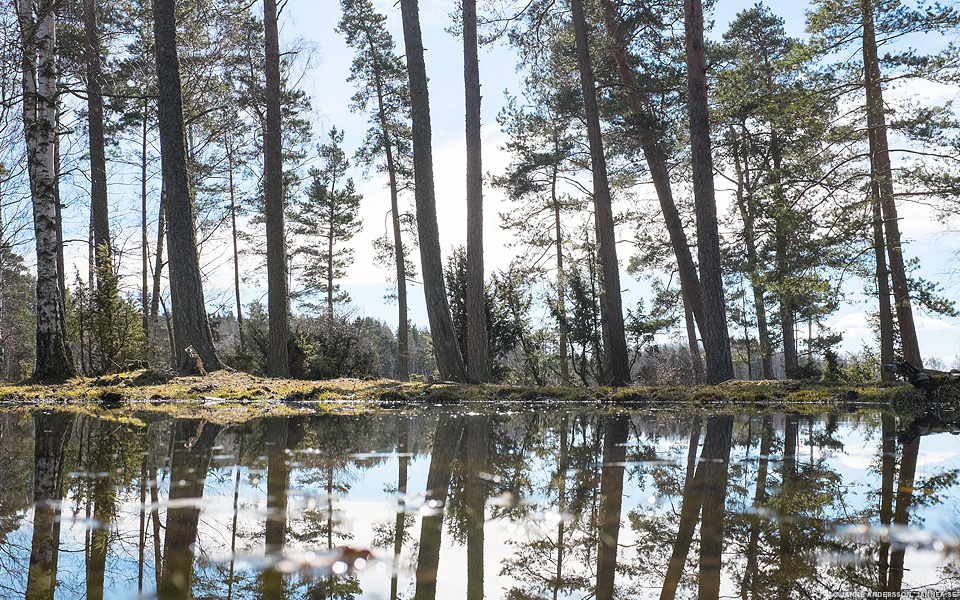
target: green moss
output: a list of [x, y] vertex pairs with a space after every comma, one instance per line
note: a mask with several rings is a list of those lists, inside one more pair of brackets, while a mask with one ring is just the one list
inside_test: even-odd
[[667, 405], [678, 410], [704, 413], [728, 411], [735, 407], [766, 411], [817, 411], [831, 405], [849, 407], [850, 403], [885, 404], [909, 414], [924, 409], [932, 399], [960, 411], [960, 390], [947, 385], [926, 395], [908, 385], [874, 385], [846, 386], [794, 381], [732, 381], [710, 386], [678, 386], [598, 388], [481, 385], [342, 379], [321, 382], [260, 378], [246, 374], [220, 371], [205, 377], [176, 377], [151, 371], [139, 371], [91, 379], [76, 379], [63, 384], [45, 385], [27, 382], [17, 385], [0, 385], [0, 410], [18, 408], [64, 408], [129, 416], [140, 420], [157, 413], [179, 416], [199, 416], [220, 422], [241, 422], [258, 416], [326, 412], [366, 412], [406, 405], [486, 404], [499, 407], [515, 405], [519, 408], [544, 403], [581, 403], [631, 407], [635, 409]]

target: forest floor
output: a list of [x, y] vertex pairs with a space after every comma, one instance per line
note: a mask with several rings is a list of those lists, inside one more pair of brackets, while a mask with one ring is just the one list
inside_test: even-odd
[[866, 405], [887, 405], [918, 410], [931, 403], [946, 404], [960, 413], [960, 388], [953, 386], [924, 393], [907, 384], [828, 384], [817, 381], [732, 381], [710, 386], [635, 386], [619, 388], [535, 387], [500, 385], [478, 385], [345, 379], [312, 381], [258, 377], [244, 373], [220, 371], [204, 376], [179, 377], [147, 370], [142, 370], [93, 378], [77, 378], [61, 384], [0, 384], [0, 410], [51, 410], [62, 409], [123, 414], [144, 411], [232, 422], [263, 416], [329, 412], [374, 412], [385, 409], [446, 404], [482, 404], [505, 410], [562, 404], [641, 408], [670, 408], [703, 411], [755, 410], [764, 411], [821, 411], [830, 406], [849, 408]]

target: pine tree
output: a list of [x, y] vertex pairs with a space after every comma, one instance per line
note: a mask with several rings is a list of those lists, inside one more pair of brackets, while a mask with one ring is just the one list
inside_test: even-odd
[[264, 135], [264, 209], [266, 220], [268, 295], [268, 309], [270, 325], [270, 341], [268, 357], [268, 375], [276, 377], [289, 376], [288, 346], [289, 330], [287, 275], [287, 265], [284, 230], [282, 132], [281, 115], [281, 83], [277, 4], [275, 0], [264, 0], [266, 116]]
[[175, 7], [173, 0], [154, 0], [154, 23], [159, 94], [159, 122], [163, 177], [166, 199], [167, 236], [170, 256], [170, 281], [175, 345], [174, 352], [179, 370], [185, 374], [197, 371], [197, 363], [183, 350], [190, 346], [199, 354], [207, 371], [217, 370], [220, 365], [213, 342], [205, 305], [197, 250], [193, 200], [187, 173], [187, 161], [178, 54], [177, 56]]
[[311, 183], [304, 197], [299, 200], [291, 216], [293, 233], [307, 239], [292, 253], [300, 265], [304, 296], [318, 293], [325, 296], [325, 312], [328, 326], [332, 326], [336, 315], [335, 305], [350, 299], [337, 282], [346, 275], [346, 270], [353, 262], [354, 250], [346, 245], [362, 227], [359, 211], [362, 196], [356, 193], [353, 179], [345, 176], [350, 164], [341, 146], [345, 134], [333, 127], [328, 135], [328, 141], [319, 147], [320, 167], [310, 170]]
[[[922, 362], [913, 315], [913, 305], [922, 303], [908, 272], [909, 261], [904, 259], [896, 196], [922, 196], [928, 204], [954, 195], [957, 178], [955, 151], [949, 151], [943, 142], [957, 126], [949, 108], [932, 104], [927, 98], [915, 103], [884, 101], [884, 90], [903, 80], [919, 82], [928, 81], [952, 84], [958, 74], [957, 47], [948, 43], [939, 51], [924, 55], [913, 49], [891, 47], [896, 41], [913, 34], [956, 34], [960, 26], [960, 12], [948, 5], [918, 3], [914, 6], [897, 0], [814, 0], [808, 22], [813, 48], [822, 56], [841, 56], [830, 66], [835, 74], [834, 93], [863, 106], [863, 111], [856, 115], [858, 132], [866, 129], [866, 155], [869, 163], [862, 171], [870, 180], [865, 189], [872, 190], [875, 185], [879, 200], [889, 272], [904, 359], [918, 366]], [[907, 152], [898, 151], [897, 137], [907, 138], [911, 146]], [[837, 54], [843, 48], [856, 52]], [[876, 272], [884, 270], [878, 260]]]
[[707, 98], [706, 65], [703, 37], [703, 14], [700, 0], [684, 0], [686, 52], [688, 87], [688, 108], [690, 119], [691, 157], [697, 218], [698, 253], [704, 309], [704, 322], [700, 324], [706, 356], [707, 383], [717, 383], [734, 378], [723, 296], [723, 284], [720, 263], [719, 236], [713, 175]]
[[357, 151], [357, 161], [368, 166], [377, 163], [377, 170], [387, 174], [390, 200], [392, 238], [382, 238], [387, 260], [393, 261], [395, 268], [396, 297], [398, 304], [398, 379], [405, 382], [409, 377], [408, 361], [409, 351], [407, 280], [410, 272], [408, 255], [403, 239], [402, 215], [399, 205], [399, 191], [411, 179], [410, 164], [410, 111], [406, 69], [402, 59], [395, 54], [393, 38], [385, 27], [386, 17], [376, 12], [370, 0], [342, 0], [343, 16], [337, 29], [346, 36], [347, 42], [357, 52], [352, 65], [350, 79], [359, 89], [352, 99], [351, 110], [369, 112], [371, 125], [363, 146]]
[[601, 286], [600, 301], [604, 348], [605, 383], [615, 386], [625, 386], [630, 380], [630, 371], [625, 336], [620, 288], [619, 267], [610, 192], [602, 140], [594, 77], [588, 44], [585, 18], [582, 0], [571, 0], [572, 18], [575, 36], [592, 166], [594, 211], [601, 271]]
[[463, 0], [461, 4], [463, 31], [465, 96], [466, 116], [466, 179], [467, 229], [467, 318], [468, 322], [467, 351], [467, 368], [469, 376], [480, 382], [489, 382], [492, 376], [489, 355], [484, 298], [483, 221], [483, 178], [481, 162], [481, 93], [479, 71], [476, 0]]

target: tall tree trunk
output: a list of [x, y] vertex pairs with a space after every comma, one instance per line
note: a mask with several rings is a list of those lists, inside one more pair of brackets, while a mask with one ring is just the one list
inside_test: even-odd
[[[786, 378], [793, 378], [797, 376], [798, 364], [795, 312], [792, 290], [788, 289], [788, 284], [780, 283], [778, 294], [779, 298], [780, 320], [783, 348], [784, 369]], [[782, 275], [788, 272], [787, 257], [790, 244], [790, 229], [783, 221], [782, 217], [777, 219], [775, 226], [775, 260], [777, 272]]]
[[773, 208], [775, 216], [775, 256], [776, 274], [779, 281], [779, 298], [785, 375], [788, 379], [799, 375], [798, 348], [796, 333], [796, 306], [794, 284], [790, 278], [795, 272], [796, 268], [791, 259], [792, 240], [794, 225], [794, 211], [787, 204], [781, 180], [782, 166], [782, 151], [778, 131], [772, 128], [771, 133], [771, 151], [773, 166]]
[[[878, 302], [880, 334], [880, 354], [881, 364], [891, 364], [895, 362], [893, 331], [893, 318], [890, 299], [889, 273], [885, 256], [884, 229], [878, 182], [875, 178], [871, 183], [871, 203], [873, 214], [874, 247], [876, 263], [876, 275]], [[894, 375], [881, 368], [880, 373], [882, 382], [889, 382], [894, 380]]]
[[[394, 240], [394, 257], [396, 265], [398, 312], [398, 357], [397, 376], [400, 381], [407, 381], [409, 377], [409, 336], [406, 279], [406, 258], [404, 253], [398, 197], [397, 167], [393, 153], [394, 149], [391, 138], [383, 87], [382, 75], [379, 61], [374, 59], [373, 64], [378, 105], [378, 116], [383, 137], [389, 185], [391, 206], [391, 221]], [[369, 47], [372, 54], [376, 57], [378, 53], [373, 39], [368, 38]]]
[[175, 337], [178, 345], [175, 354], [179, 371], [184, 374], [197, 372], [197, 363], [183, 350], [191, 345], [201, 358], [207, 372], [221, 368], [214, 345], [205, 305], [196, 240], [193, 200], [188, 180], [180, 76], [176, 42], [175, 0], [154, 0], [154, 27], [159, 94], [158, 107], [163, 179], [167, 197], [167, 208], [170, 284]]
[[264, 0], [266, 115], [264, 135], [264, 186], [267, 250], [269, 343], [268, 348], [268, 375], [275, 377], [289, 377], [288, 339], [289, 331], [286, 251], [285, 247], [282, 180], [283, 170], [281, 118], [281, 88], [277, 4], [276, 0]]
[[617, 557], [617, 548], [622, 508], [624, 468], [629, 421], [625, 413], [606, 417], [601, 473], [599, 543], [597, 558], [596, 600], [612, 600], [615, 595], [615, 580]]
[[232, 144], [229, 144], [227, 149], [230, 201], [230, 207], [234, 277], [235, 295], [239, 343], [239, 347], [241, 354], [246, 354], [246, 343], [243, 322], [242, 307], [240, 287], [239, 257], [238, 246], [238, 234], [236, 220], [237, 209], [235, 196], [233, 154], [233, 149]]
[[601, 268], [601, 283], [600, 298], [602, 333], [604, 346], [603, 358], [606, 383], [615, 386], [623, 386], [630, 382], [630, 368], [624, 328], [613, 213], [602, 140], [594, 77], [589, 51], [584, 10], [582, 0], [571, 0], [572, 17], [576, 42], [584, 107], [591, 158], [595, 223]]
[[467, 368], [469, 376], [480, 383], [492, 381], [487, 332], [484, 285], [483, 234], [483, 181], [481, 153], [481, 91], [479, 75], [476, 0], [462, 0], [466, 129], [466, 187], [467, 221], [466, 269], [467, 273], [466, 307], [467, 315]]
[[44, 413], [39, 412], [34, 415], [35, 434], [34, 438], [35, 454], [33, 485], [34, 518], [31, 551], [25, 598], [29, 600], [53, 600], [56, 587], [60, 532], [60, 501], [63, 497], [63, 473], [66, 449], [73, 427], [75, 418], [72, 414], [63, 412]]
[[706, 357], [707, 383], [717, 383], [734, 378], [726, 316], [720, 258], [720, 248], [711, 151], [707, 96], [706, 65], [703, 37], [703, 16], [701, 0], [684, 0], [686, 57], [688, 88], [688, 108], [690, 120], [691, 157], [696, 208], [698, 249], [704, 317], [700, 325]]
[[860, 0], [863, 24], [863, 50], [864, 72], [872, 177], [879, 187], [890, 272], [904, 359], [917, 368], [922, 368], [922, 361], [911, 304], [902, 250], [896, 203], [894, 195], [893, 176], [889, 153], [874, 25], [873, 4], [872, 0]]
[[[333, 225], [335, 217], [335, 205], [331, 202], [328, 216], [330, 225], [327, 234], [326, 280], [327, 304], [327, 328], [328, 336], [331, 335], [334, 318], [334, 232]], [[334, 196], [335, 191], [331, 185], [330, 195]]]
[[22, 45], [23, 122], [32, 200], [37, 258], [36, 310], [37, 318], [36, 345], [36, 360], [33, 376], [40, 380], [65, 380], [76, 374], [66, 339], [63, 267], [58, 257], [62, 240], [60, 228], [56, 156], [57, 84], [56, 59], [56, 4], [48, 0], [41, 1], [36, 11], [39, 21], [34, 20], [34, 3], [29, 0], [19, 0], [18, 15]]
[[[153, 290], [150, 309], [150, 326], [148, 340], [148, 346], [153, 347], [157, 336], [159, 324], [159, 310], [160, 306], [164, 240], [166, 235], [165, 228], [166, 193], [162, 187], [160, 197], [158, 213], [158, 231], [153, 278]], [[175, 346], [173, 339], [170, 339], [171, 346]]]
[[141, 251], [142, 273], [142, 296], [141, 300], [142, 312], [142, 327], [144, 338], [150, 346], [149, 292], [149, 262], [147, 204], [147, 145], [148, 123], [147, 117], [148, 103], [144, 99], [141, 139]]
[[433, 169], [429, 97], [419, 16], [418, 0], [400, 0], [410, 88], [414, 164], [415, 196], [424, 292], [437, 366], [441, 379], [465, 381], [467, 377], [462, 360], [445, 289], [437, 219]]
[[[99, 27], [96, 12], [97, 0], [83, 0], [83, 15], [87, 69], [87, 97], [91, 192], [91, 221], [93, 236], [95, 259], [98, 275], [110, 265], [112, 254], [109, 225], [104, 128], [104, 105], [103, 101]], [[96, 288], [100, 290], [99, 280]]]
[[[774, 379], [772, 360], [772, 346], [768, 326], [764, 296], [766, 289], [759, 272], [759, 257], [756, 245], [755, 220], [753, 206], [751, 170], [746, 156], [740, 157], [739, 143], [735, 142], [733, 146], [734, 163], [736, 167], [738, 181], [736, 197], [738, 210], [744, 227], [743, 235], [747, 258], [747, 272], [754, 298], [754, 306], [757, 317], [757, 325], [763, 375], [764, 380]], [[736, 133], [731, 124], [731, 133], [736, 140]]]
[[557, 190], [558, 168], [554, 163], [551, 179], [551, 199], [554, 215], [555, 239], [555, 246], [557, 266], [556, 282], [557, 292], [557, 307], [559, 336], [558, 343], [561, 383], [570, 384], [570, 369], [568, 355], [568, 338], [566, 314], [565, 290], [566, 280], [564, 269], [563, 236], [561, 221], [561, 206]]

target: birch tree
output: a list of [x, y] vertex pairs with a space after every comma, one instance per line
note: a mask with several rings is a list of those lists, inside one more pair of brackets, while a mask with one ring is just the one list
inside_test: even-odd
[[18, 12], [22, 49], [23, 122], [33, 209], [37, 266], [36, 312], [37, 316], [36, 360], [33, 375], [38, 380], [63, 380], [74, 376], [76, 372], [66, 341], [65, 311], [62, 267], [58, 260], [59, 242], [62, 237], [58, 215], [58, 204], [56, 155], [57, 131], [56, 11], [59, 4], [52, 0], [18, 0]]

